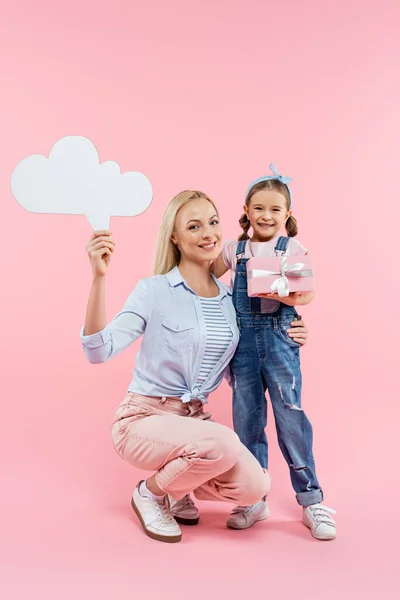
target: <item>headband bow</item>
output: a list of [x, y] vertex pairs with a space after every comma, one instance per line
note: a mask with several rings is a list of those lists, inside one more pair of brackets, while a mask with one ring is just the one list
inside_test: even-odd
[[288, 189], [290, 200], [290, 209], [292, 205], [292, 194], [288, 184], [294, 180], [290, 177], [286, 176], [281, 176], [272, 162], [269, 167], [273, 174], [273, 175], [261, 177], [253, 181], [249, 186], [247, 190], [247, 196], [253, 186], [263, 181], [271, 180], [275, 179], [286, 185]]

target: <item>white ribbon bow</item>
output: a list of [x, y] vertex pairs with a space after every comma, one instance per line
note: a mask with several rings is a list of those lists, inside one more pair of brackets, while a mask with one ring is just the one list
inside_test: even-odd
[[289, 283], [288, 276], [295, 277], [310, 277], [314, 274], [312, 269], [304, 269], [305, 265], [304, 263], [296, 263], [288, 265], [287, 261], [287, 257], [283, 255], [279, 257], [280, 265], [280, 271], [257, 269], [250, 270], [249, 276], [253, 278], [262, 277], [267, 277], [276, 275], [280, 275], [270, 286], [271, 293], [277, 293], [281, 297], [285, 297], [289, 296]]

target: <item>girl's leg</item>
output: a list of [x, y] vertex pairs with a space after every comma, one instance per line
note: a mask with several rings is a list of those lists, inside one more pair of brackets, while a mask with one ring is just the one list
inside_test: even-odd
[[[244, 445], [264, 469], [268, 469], [268, 443], [265, 431], [267, 420], [267, 404], [265, 396], [266, 383], [262, 374], [255, 325], [252, 319], [248, 320], [241, 319], [241, 335], [239, 345], [231, 363], [232, 384], [233, 420], [234, 429]], [[236, 529], [244, 529], [250, 527], [258, 521], [269, 518], [269, 511], [266, 498], [255, 495], [252, 501], [245, 502], [243, 498], [237, 502], [239, 506], [232, 511], [227, 522], [228, 527]]]
[[274, 413], [279, 446], [289, 467], [291, 479], [298, 503], [303, 506], [308, 506], [322, 501], [323, 494], [316, 476], [315, 465], [312, 449], [313, 436], [311, 424], [301, 406], [302, 377], [300, 367], [299, 346], [291, 340], [287, 341], [286, 324], [276, 324], [276, 328], [271, 328], [268, 332], [268, 352], [263, 369]]
[[243, 327], [238, 348], [230, 364], [232, 380], [233, 426], [241, 441], [256, 458], [264, 469], [268, 469], [268, 444], [265, 432], [267, 421], [267, 404], [265, 396], [266, 386], [261, 370], [254, 327]]

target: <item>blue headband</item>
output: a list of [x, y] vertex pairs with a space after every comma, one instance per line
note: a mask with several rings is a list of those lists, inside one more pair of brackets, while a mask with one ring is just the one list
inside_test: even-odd
[[291, 177], [283, 176], [279, 174], [274, 164], [272, 162], [269, 167], [273, 174], [273, 175], [261, 177], [253, 181], [249, 186], [247, 190], [246, 197], [252, 188], [257, 184], [263, 181], [272, 180], [277, 180], [286, 185], [289, 193], [290, 203], [290, 209], [292, 206], [292, 194], [288, 184], [290, 182], [294, 180]]

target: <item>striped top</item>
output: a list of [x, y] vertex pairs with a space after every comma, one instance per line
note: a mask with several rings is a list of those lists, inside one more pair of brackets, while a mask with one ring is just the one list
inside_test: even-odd
[[221, 309], [219, 298], [209, 298], [199, 297], [206, 327], [206, 346], [199, 373], [197, 384], [200, 385], [205, 381], [220, 359], [226, 351], [232, 340], [232, 331]]

